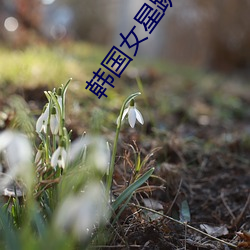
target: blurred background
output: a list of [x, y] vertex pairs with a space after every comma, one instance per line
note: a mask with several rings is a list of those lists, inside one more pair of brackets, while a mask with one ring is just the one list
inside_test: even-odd
[[[141, 45], [139, 56], [165, 59], [180, 63], [199, 65], [209, 68], [227, 71], [248, 69], [250, 60], [250, 54], [249, 50], [250, 34], [249, 17], [250, 4], [248, 0], [225, 0], [218, 1], [214, 0], [207, 1], [201, 0], [176, 0], [172, 2], [174, 7], [167, 10], [165, 16], [147, 42]], [[144, 2], [143, 0], [74, 0], [0, 0], [0, 40], [10, 46], [19, 48], [33, 42], [56, 42], [75, 39], [103, 45], [120, 44], [119, 32], [127, 32], [131, 26], [136, 24], [133, 18]]]
[[[60, 85], [72, 77], [73, 81], [69, 90], [69, 109], [72, 109], [68, 123], [81, 133], [86, 128], [91, 126], [92, 119], [86, 119], [84, 127], [79, 126], [79, 112], [94, 118], [97, 110], [102, 113], [104, 127], [108, 127], [115, 120], [110, 111], [117, 112], [123, 99], [128, 95], [139, 90], [144, 93], [141, 103], [146, 111], [146, 120], [158, 128], [171, 129], [178, 127], [183, 123], [195, 125], [212, 125], [216, 126], [226, 122], [233, 128], [234, 122], [240, 118], [248, 121], [250, 116], [248, 110], [249, 105], [250, 27], [250, 4], [249, 0], [209, 0], [173, 0], [173, 7], [167, 9], [165, 15], [147, 41], [140, 44], [138, 55], [123, 73], [121, 79], [115, 78], [115, 89], [108, 89], [108, 98], [98, 100], [96, 96], [89, 91], [85, 90], [86, 82], [92, 78], [93, 72], [99, 68], [101, 62], [113, 45], [119, 46], [121, 42], [120, 33], [127, 34], [135, 24], [139, 39], [146, 37], [143, 26], [138, 24], [133, 18], [145, 2], [154, 6], [150, 1], [139, 0], [0, 0], [0, 105], [4, 105], [6, 97], [14, 93], [21, 95], [27, 100], [34, 113], [39, 113], [45, 101], [43, 91]], [[140, 76], [142, 82], [140, 87], [136, 82], [135, 76]], [[126, 51], [132, 56], [135, 48]], [[87, 110], [82, 108], [91, 105]]]

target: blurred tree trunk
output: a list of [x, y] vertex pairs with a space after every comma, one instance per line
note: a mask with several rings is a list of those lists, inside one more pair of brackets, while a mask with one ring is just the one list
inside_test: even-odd
[[13, 17], [17, 19], [18, 25], [17, 30], [10, 32], [6, 29], [4, 25], [1, 26], [0, 34], [0, 38], [7, 43], [16, 47], [19, 47], [30, 43], [39, 36], [40, 39], [41, 34], [40, 30], [42, 18], [41, 17], [41, 4], [39, 0], [14, 0], [4, 1], [0, 0], [0, 20], [3, 25], [7, 17]]
[[78, 0], [64, 1], [70, 3], [70, 7], [73, 9], [74, 13], [75, 19], [74, 23], [75, 37], [79, 39], [85, 39], [89, 41], [103, 44], [112, 42], [112, 24], [110, 20], [109, 16], [115, 14], [109, 11], [109, 9], [113, 2], [112, 0], [82, 0], [80, 1]]
[[39, 31], [41, 22], [41, 10], [40, 12], [41, 5], [40, 1], [36, 0], [16, 0], [15, 2], [16, 6], [17, 18], [19, 20], [19, 24], [23, 27], [23, 29], [36, 31], [37, 32]]
[[40, 33], [41, 21], [42, 21], [41, 14], [41, 5], [40, 1], [36, 0], [15, 0], [16, 10], [16, 16], [19, 23], [18, 36], [19, 34], [19, 41], [20, 45], [23, 45], [31, 43], [38, 35], [41, 39], [42, 34]]
[[176, 2], [171, 10], [168, 14], [166, 26], [167, 31], [165, 35], [167, 40], [165, 56], [178, 62], [193, 63], [215, 69], [226, 71], [241, 69], [247, 69], [250, 65], [250, 14], [250, 1], [248, 0], [196, 0], [182, 0]]
[[208, 23], [207, 26], [209, 42], [209, 49], [210, 51], [208, 61], [209, 65], [214, 68], [222, 70], [242, 69], [248, 67], [250, 64], [250, 17], [250, 0], [241, 0], [240, 2], [236, 0], [222, 0], [218, 1], [214, 0], [209, 2], [214, 4], [211, 13], [211, 18]]

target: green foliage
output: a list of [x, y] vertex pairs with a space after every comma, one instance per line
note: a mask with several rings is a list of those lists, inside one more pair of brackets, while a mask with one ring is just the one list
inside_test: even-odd
[[[111, 220], [111, 214], [115, 211], [117, 215], [112, 221], [113, 223], [117, 220], [136, 190], [146, 182], [153, 172], [154, 168], [149, 169], [145, 174], [144, 168], [145, 160], [141, 161], [140, 154], [136, 155], [135, 170], [135, 175], [131, 184], [113, 201], [109, 201], [109, 196], [112, 191], [113, 175], [119, 135], [123, 113], [127, 104], [141, 93], [136, 93], [129, 96], [123, 103], [118, 120], [115, 141], [111, 161], [109, 145], [101, 136], [93, 136], [85, 135], [72, 143], [71, 138], [71, 131], [66, 130], [65, 123], [66, 93], [70, 80], [66, 84], [57, 89], [45, 92], [48, 101], [36, 123], [36, 135], [34, 131], [34, 124], [30, 122], [28, 109], [20, 98], [14, 97], [12, 105], [19, 113], [13, 121], [12, 127], [18, 129], [27, 135], [34, 144], [39, 144], [36, 148], [36, 154], [32, 162], [28, 163], [21, 155], [14, 165], [8, 167], [14, 170], [7, 173], [15, 183], [7, 181], [8, 185], [14, 185], [14, 191], [17, 186], [22, 189], [23, 197], [11, 197], [8, 202], [1, 205], [0, 214], [0, 229], [1, 233], [0, 242], [1, 247], [9, 250], [58, 249], [72, 250], [79, 249], [86, 249], [89, 245], [104, 244], [109, 237], [105, 229], [107, 222]], [[7, 145], [3, 144], [0, 149], [15, 147], [17, 153], [22, 146], [27, 152], [32, 150], [23, 144], [23, 140], [27, 142], [28, 138], [20, 134], [18, 138], [10, 131], [6, 131], [1, 134], [7, 141]], [[100, 127], [97, 115], [96, 120], [95, 132], [97, 133]], [[21, 172], [16, 170], [22, 162], [25, 162]], [[29, 181], [33, 174], [35, 169], [35, 180]], [[12, 151], [11, 157], [16, 158]], [[8, 157], [8, 154], [3, 154], [3, 157]], [[31, 163], [32, 168], [26, 168]], [[6, 158], [5, 163], [10, 161]], [[102, 180], [107, 180], [106, 184]]]
[[144, 175], [139, 178], [132, 184], [121, 193], [112, 204], [112, 208], [114, 211], [118, 209], [118, 208], [122, 203], [123, 202], [129, 197], [131, 197], [131, 194], [137, 190], [143, 183], [145, 183], [152, 174], [154, 172], [154, 168], [149, 169]]

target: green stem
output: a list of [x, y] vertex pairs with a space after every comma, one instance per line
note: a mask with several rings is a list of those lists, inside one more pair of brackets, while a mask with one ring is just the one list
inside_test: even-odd
[[62, 116], [62, 112], [59, 104], [56, 97], [55, 98], [54, 92], [53, 94], [50, 90], [48, 93], [49, 93], [51, 98], [53, 101], [53, 102], [55, 105], [59, 114], [58, 113], [60, 122], [59, 129], [59, 136], [62, 136], [63, 134], [63, 127], [64, 121], [62, 120], [64, 120]]
[[107, 180], [107, 192], [108, 194], [111, 190], [113, 180], [113, 176], [114, 170], [115, 160], [117, 149], [119, 135], [121, 126], [122, 116], [125, 109], [125, 106], [133, 99], [137, 96], [141, 94], [140, 92], [136, 92], [138, 93], [131, 94], [124, 102], [121, 108], [118, 120], [118, 122], [116, 130], [116, 134], [114, 142], [114, 144], [111, 161], [108, 175]]
[[53, 151], [53, 153], [56, 149], [56, 136], [54, 135], [52, 135]]
[[50, 125], [50, 119], [52, 108], [52, 101], [51, 99], [47, 99], [49, 100], [49, 114], [46, 132], [45, 136], [46, 138], [45, 143], [44, 147], [45, 146], [46, 162], [47, 165], [49, 162], [49, 157], [51, 148], [50, 145], [50, 139], [49, 135]]
[[67, 89], [70, 82], [71, 82], [72, 78], [70, 78], [63, 88], [62, 93], [62, 127], [66, 126], [65, 125], [65, 105], [66, 97], [65, 99]]

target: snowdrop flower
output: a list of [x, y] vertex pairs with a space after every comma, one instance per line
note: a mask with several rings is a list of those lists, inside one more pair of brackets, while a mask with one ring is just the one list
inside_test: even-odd
[[67, 153], [64, 147], [63, 143], [62, 142], [54, 152], [52, 155], [51, 160], [51, 165], [55, 170], [56, 166], [58, 166], [63, 169], [64, 169], [66, 164], [67, 158]]
[[[62, 112], [62, 108], [63, 108], [62, 106], [63, 104], [62, 105], [63, 101], [62, 97], [63, 99], [62, 94], [62, 87], [58, 88], [56, 95], [57, 100], [60, 107], [60, 112]], [[59, 113], [59, 112], [57, 109], [58, 113]]]
[[110, 162], [110, 151], [107, 145], [107, 143], [103, 138], [99, 137], [93, 137], [92, 140], [91, 144], [89, 145], [91, 150], [88, 152], [91, 154], [87, 155], [87, 159], [88, 165], [94, 165], [96, 168], [97, 169], [103, 173], [107, 172]]
[[141, 113], [140, 112], [135, 106], [135, 105], [133, 98], [130, 102], [130, 103], [129, 107], [125, 109], [123, 114], [122, 119], [123, 120], [128, 113], [128, 120], [131, 127], [134, 128], [136, 120], [137, 120], [142, 124], [144, 124], [144, 120]]
[[62, 112], [62, 97], [63, 96], [59, 95], [57, 96], [57, 100], [59, 104], [61, 110]]
[[41, 162], [42, 157], [43, 153], [43, 147], [42, 143], [40, 144], [35, 157], [35, 164], [38, 164], [38, 166]]
[[42, 114], [41, 115], [38, 119], [36, 125], [36, 132], [39, 133], [43, 131], [45, 134], [47, 131], [47, 127], [49, 116], [49, 104], [47, 104], [44, 109]]
[[[79, 138], [72, 143], [69, 149], [68, 158], [68, 162], [71, 163], [73, 162], [80, 157], [81, 157], [82, 161], [86, 161], [87, 162], [86, 166], [93, 166], [97, 169], [103, 173], [105, 173], [107, 170], [109, 166], [110, 162], [110, 150], [108, 146], [107, 147], [107, 143], [102, 137], [98, 137], [90, 136], [86, 135], [85, 137]], [[86, 154], [86, 149], [88, 152], [88, 154]]]
[[60, 125], [58, 113], [55, 107], [53, 107], [52, 110], [50, 118], [50, 129], [52, 134], [55, 135], [58, 133], [59, 129], [59, 125]]
[[26, 136], [20, 133], [15, 132], [7, 130], [0, 134], [0, 153], [1, 151], [5, 160], [8, 165], [8, 169], [6, 174], [1, 182], [1, 188], [7, 185], [11, 182], [18, 177], [21, 177], [27, 186], [30, 186], [33, 180], [32, 163], [32, 148], [30, 142]]
[[108, 203], [104, 200], [105, 193], [101, 184], [97, 182], [93, 182], [86, 187], [79, 195], [71, 195], [67, 197], [59, 208], [56, 214], [55, 220], [55, 224], [56, 228], [65, 233], [72, 233], [77, 239], [81, 240], [85, 240], [90, 237], [94, 229], [98, 224], [103, 223], [107, 220], [109, 210], [108, 207]]

